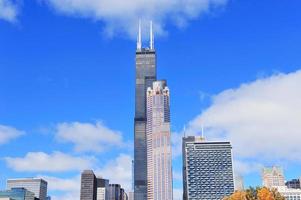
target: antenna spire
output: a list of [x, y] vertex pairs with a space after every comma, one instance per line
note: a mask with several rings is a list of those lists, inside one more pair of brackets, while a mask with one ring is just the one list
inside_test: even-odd
[[139, 20], [139, 28], [138, 32], [137, 45], [137, 49], [140, 50], [141, 50], [142, 46], [141, 37], [141, 20]]
[[186, 125], [184, 125], [184, 131], [183, 129], [185, 139], [186, 137]]
[[153, 50], [154, 48], [154, 40], [153, 27], [153, 23], [154, 22], [150, 21], [150, 49]]

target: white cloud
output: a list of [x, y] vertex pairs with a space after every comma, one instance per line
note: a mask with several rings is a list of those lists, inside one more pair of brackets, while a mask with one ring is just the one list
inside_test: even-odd
[[165, 25], [170, 22], [178, 26], [185, 26], [189, 20], [196, 19], [202, 14], [210, 12], [212, 8], [223, 6], [227, 3], [227, 0], [185, 0], [187, 1], [179, 0], [154, 0], [150, 1], [138, 0], [109, 0], [39, 0], [46, 3], [56, 10], [59, 13], [71, 16], [78, 16], [102, 21], [105, 25], [105, 31], [110, 37], [117, 33], [125, 33], [135, 39], [136, 36], [138, 20], [146, 21], [152, 19], [155, 24], [155, 30], [160, 35], [165, 33]]
[[96, 124], [87, 123], [74, 122], [70, 123], [62, 123], [57, 125], [56, 130], [56, 136], [57, 140], [64, 142], [69, 142], [74, 143], [76, 151], [88, 151], [101, 152], [111, 147], [122, 147], [125, 145], [122, 140], [122, 134], [118, 131], [114, 131], [105, 126], [101, 122], [97, 122]]
[[96, 176], [101, 176], [104, 178], [109, 179], [110, 183], [112, 183], [121, 184], [121, 185], [126, 191], [130, 191], [131, 190], [132, 172], [132, 160], [131, 156], [125, 154], [121, 154], [114, 160], [112, 160], [107, 163], [104, 167], [95, 171]]
[[208, 139], [223, 138], [232, 141], [234, 152], [234, 156], [238, 158], [243, 158], [259, 160], [263, 162], [274, 161], [278, 159], [301, 162], [300, 156], [301, 152], [300, 146], [301, 136], [301, 71], [296, 72], [287, 74], [277, 74], [270, 77], [262, 78], [250, 83], [241, 85], [239, 88], [226, 90], [213, 97], [213, 101], [211, 106], [189, 123], [188, 134], [195, 134], [200, 132], [202, 123], [206, 128], [206, 135]]
[[16, 171], [40, 172], [57, 172], [82, 170], [88, 168], [92, 168], [95, 159], [90, 157], [73, 157], [67, 154], [59, 152], [55, 152], [51, 154], [47, 154], [43, 152], [28, 152], [25, 157], [6, 157], [5, 160], [8, 166], [9, 167]]
[[0, 19], [2, 19], [11, 22], [15, 22], [18, 14], [18, 4], [16, 2], [18, 1], [6, 0], [0, 0]]
[[41, 175], [40, 175], [36, 177], [42, 178], [48, 182], [48, 193], [60, 193], [60, 195], [51, 195], [51, 198], [54, 200], [78, 200], [80, 196], [80, 175], [78, 176], [73, 177], [69, 178], [61, 178], [49, 176]]
[[[11, 140], [16, 138], [24, 134], [25, 134], [25, 132], [20, 130], [18, 130], [12, 127], [1, 125], [0, 126], [0, 145], [3, 144], [4, 144], [10, 141]], [[0, 11], [1, 13], [1, 8]], [[0, 4], [1, 6], [1, 2]]]

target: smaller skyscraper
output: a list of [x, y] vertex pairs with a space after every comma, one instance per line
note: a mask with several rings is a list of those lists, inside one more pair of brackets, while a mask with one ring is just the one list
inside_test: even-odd
[[209, 142], [204, 140], [204, 138], [197, 136], [183, 137], [183, 148], [182, 146], [183, 154], [183, 200], [219, 200], [226, 196], [231, 195], [234, 191], [233, 169], [232, 162], [232, 148], [230, 142]]
[[20, 178], [18, 179], [8, 179], [7, 182], [7, 189], [10, 190], [13, 188], [24, 188], [31, 192], [33, 192], [36, 198], [38, 198], [41, 200], [46, 200], [47, 194], [47, 183], [45, 180], [38, 178]]
[[169, 90], [167, 86], [166, 81], [154, 81], [152, 87], [148, 87], [147, 94], [147, 125], [146, 129], [147, 147], [147, 200], [172, 200], [172, 161], [171, 142], [170, 119], [170, 107]]
[[97, 200], [97, 180], [95, 175], [93, 171], [91, 170], [84, 170], [81, 175], [81, 185], [80, 196], [80, 200]]
[[9, 190], [0, 191], [0, 200], [4, 199], [11, 200], [35, 200], [35, 196], [33, 192], [31, 192], [24, 188], [13, 188]]
[[263, 186], [267, 187], [268, 188], [273, 188], [285, 186], [285, 180], [282, 168], [275, 166], [274, 166], [270, 168], [263, 168], [262, 173], [262, 178]]

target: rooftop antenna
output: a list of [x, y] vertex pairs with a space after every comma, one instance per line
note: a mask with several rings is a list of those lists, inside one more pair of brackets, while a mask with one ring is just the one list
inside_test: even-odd
[[183, 129], [184, 133], [184, 137], [186, 138], [186, 125], [184, 125], [184, 131]]
[[154, 48], [154, 40], [153, 27], [153, 23], [154, 22], [150, 21], [150, 49], [153, 50]]
[[141, 20], [139, 20], [139, 28], [138, 32], [137, 45], [137, 49], [140, 50], [141, 50], [142, 45], [141, 38]]

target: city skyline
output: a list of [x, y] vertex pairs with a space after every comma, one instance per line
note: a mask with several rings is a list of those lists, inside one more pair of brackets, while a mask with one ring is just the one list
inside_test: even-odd
[[[114, 6], [90, 3], [69, 5], [57, 3], [51, 0], [25, 2], [19, 5], [10, 0], [0, 0], [0, 174], [0, 188], [5, 189], [6, 178], [37, 177], [45, 179], [49, 184], [49, 194], [55, 199], [66, 200], [79, 198], [80, 172], [85, 169], [93, 169], [96, 173], [124, 186], [127, 191], [131, 190], [131, 163], [134, 158], [133, 121], [135, 100], [135, 58], [137, 27], [140, 18], [144, 30], [148, 30], [149, 20], [153, 20], [153, 25], [156, 38], [156, 47], [159, 80], [163, 78], [168, 80], [168, 85], [172, 90], [170, 102], [173, 161], [173, 186], [175, 200], [182, 196], [181, 153], [182, 135], [200, 135], [203, 126], [205, 136], [210, 141], [229, 140], [233, 146], [235, 172], [243, 176], [245, 187], [261, 185], [261, 170], [263, 166], [283, 166], [286, 179], [291, 180], [301, 176], [299, 155], [300, 125], [300, 108], [301, 62], [298, 54], [301, 44], [299, 23], [301, 16], [298, 9], [301, 5], [297, 0], [286, 2], [276, 2], [269, 0], [263, 2], [243, 1], [218, 1], [204, 0], [204, 5], [194, 1], [187, 6], [176, 0], [174, 5], [167, 4], [161, 9], [156, 10], [157, 2], [143, 5]], [[149, 31], [142, 31], [142, 43], [148, 43]]]

